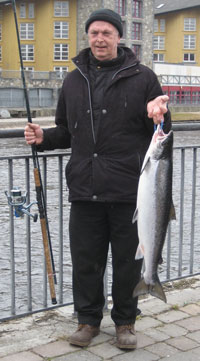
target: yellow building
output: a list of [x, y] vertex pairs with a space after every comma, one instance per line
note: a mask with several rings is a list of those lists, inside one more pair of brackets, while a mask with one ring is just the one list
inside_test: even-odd
[[200, 66], [200, 0], [155, 0], [154, 38], [153, 44], [154, 62], [161, 62], [177, 64], [192, 65]]
[[[49, 0], [16, 0], [17, 15], [23, 61], [25, 69], [37, 71], [61, 71], [72, 70], [73, 65], [70, 60], [76, 53], [76, 21], [77, 17], [76, 0], [61, 1]], [[2, 3], [0, 6], [0, 68], [4, 70], [20, 70], [20, 63], [12, 5]]]

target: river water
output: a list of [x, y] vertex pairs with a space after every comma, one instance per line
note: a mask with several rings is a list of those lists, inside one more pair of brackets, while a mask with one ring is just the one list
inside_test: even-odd
[[[180, 195], [181, 181], [183, 181], [180, 171], [181, 161], [181, 153], [179, 149], [174, 151], [173, 199], [176, 211], [176, 216], [177, 220], [172, 222], [171, 231], [170, 276], [173, 278], [177, 277], [180, 268], [183, 275], [189, 273], [191, 255], [190, 250], [191, 235], [192, 189], [193, 157], [193, 150], [188, 149], [185, 154], [184, 173], [184, 200], [183, 227], [180, 227], [180, 222], [181, 213], [180, 208], [181, 200]], [[10, 250], [9, 207], [4, 192], [9, 189], [8, 168], [8, 162], [1, 159], [0, 164], [0, 268], [1, 275], [0, 288], [0, 318], [10, 316], [11, 292], [11, 264], [10, 260], [11, 248]], [[26, 223], [25, 219], [18, 218], [14, 218], [14, 246], [15, 268], [15, 289], [16, 307], [17, 313], [27, 312], [27, 254]], [[55, 266], [57, 272], [58, 284], [60, 282], [58, 273], [59, 265], [59, 238], [58, 219], [59, 215], [58, 198], [58, 167], [57, 160], [53, 158], [48, 160], [47, 171], [48, 175], [47, 190], [48, 215]], [[42, 269], [44, 260], [40, 227], [40, 222], [34, 223], [31, 220], [31, 264], [32, 300], [33, 310], [42, 307], [43, 282], [43, 273]], [[64, 225], [63, 234], [64, 242], [63, 265], [63, 302], [72, 302], [72, 292], [71, 279], [72, 273], [69, 246], [68, 229], [69, 207], [64, 177], [64, 167], [68, 160], [65, 156], [63, 170], [63, 211]], [[193, 255], [194, 259], [194, 272], [199, 272], [200, 246], [200, 226], [198, 220], [200, 213], [200, 163], [197, 152], [196, 203], [194, 249]], [[20, 138], [13, 139], [0, 139], [0, 157], [18, 155], [31, 154], [30, 147], [26, 145], [24, 139]], [[200, 131], [176, 131], [174, 134], [174, 147], [185, 146], [200, 146]], [[14, 162], [13, 181], [13, 186], [19, 186], [23, 191], [25, 188], [24, 161], [18, 159]], [[160, 269], [160, 279], [166, 280], [166, 265], [167, 243], [166, 241], [163, 253], [164, 262]], [[32, 162], [30, 162], [30, 179], [31, 185], [30, 193], [31, 201], [35, 200], [35, 189], [32, 172]], [[108, 261], [108, 278], [109, 290], [111, 286], [111, 254]], [[32, 213], [37, 212], [37, 205], [31, 208]], [[58, 286], [56, 286], [56, 291], [58, 295]], [[180, 261], [182, 256], [182, 262], [180, 267]]]

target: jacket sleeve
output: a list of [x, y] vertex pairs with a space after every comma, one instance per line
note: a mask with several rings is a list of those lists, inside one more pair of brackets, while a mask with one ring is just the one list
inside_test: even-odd
[[[154, 124], [153, 119], [148, 117], [147, 112], [147, 106], [148, 102], [163, 94], [163, 92], [160, 84], [156, 75], [153, 71], [149, 70], [150, 72], [150, 77], [151, 81], [149, 81], [149, 84], [147, 92], [147, 97], [145, 109], [145, 122], [146, 126], [151, 133], [153, 133], [154, 129]], [[169, 108], [167, 112], [167, 113], [164, 114], [164, 127], [163, 125], [164, 132], [168, 133], [171, 128], [171, 114]]]
[[58, 101], [55, 118], [55, 124], [56, 126], [51, 128], [43, 129], [44, 133], [44, 139], [41, 145], [37, 146], [37, 150], [40, 151], [48, 150], [61, 149], [66, 149], [71, 147], [71, 137], [69, 132], [68, 127], [66, 112], [66, 104], [63, 91], [63, 87], [62, 87], [60, 95]]

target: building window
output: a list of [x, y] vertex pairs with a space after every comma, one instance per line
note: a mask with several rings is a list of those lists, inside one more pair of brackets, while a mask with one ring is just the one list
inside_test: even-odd
[[142, 16], [142, 1], [140, 0], [133, 0], [132, 7], [132, 16], [136, 18], [141, 18]]
[[153, 46], [154, 50], [164, 50], [165, 48], [165, 37], [163, 36], [155, 36], [153, 40]]
[[0, 42], [2, 39], [2, 24], [0, 24]]
[[2, 61], [2, 46], [0, 46], [0, 61]]
[[165, 32], [165, 19], [160, 19], [160, 32]]
[[20, 3], [20, 18], [26, 18], [26, 4], [24, 3]]
[[69, 53], [68, 44], [55, 44], [54, 47], [54, 60], [57, 61], [64, 61], [68, 60]]
[[158, 32], [159, 31], [158, 24], [158, 19], [154, 19], [154, 32]]
[[196, 36], [194, 35], [184, 35], [184, 49], [195, 49], [196, 47]]
[[132, 28], [131, 39], [134, 40], [141, 40], [141, 23], [139, 23], [133, 22], [132, 24]]
[[27, 71], [34, 71], [34, 67], [24, 67], [24, 70]]
[[69, 1], [55, 1], [54, 4], [54, 16], [57, 17], [68, 17], [69, 15]]
[[0, 19], [3, 19], [3, 8], [0, 8]]
[[54, 67], [54, 71], [56, 72], [56, 78], [59, 79], [63, 79], [68, 71], [68, 67], [56, 67], [58, 66]]
[[69, 38], [69, 23], [67, 22], [54, 22], [54, 38], [59, 39], [65, 39]]
[[29, 44], [25, 45], [23, 45], [25, 44], [21, 45], [22, 57], [24, 61], [34, 61], [34, 46]]
[[184, 18], [184, 31], [196, 31], [196, 18]]
[[200, 102], [200, 91], [192, 91], [192, 104], [199, 104]]
[[139, 61], [141, 58], [141, 45], [137, 45], [133, 44], [132, 47], [132, 49], [136, 56]]
[[[126, 37], [126, 21], [122, 21], [123, 30], [123, 34], [122, 38], [125, 39]], [[120, 42], [120, 44], [121, 44], [121, 43]]]
[[33, 19], [35, 17], [34, 4], [35, 3], [30, 3], [28, 7], [28, 18]]
[[32, 23], [21, 23], [20, 26], [20, 39], [23, 40], [34, 40], [34, 24]]
[[195, 54], [191, 53], [184, 53], [184, 62], [194, 62], [195, 60]]
[[153, 61], [156, 62], [164, 62], [164, 54], [160, 53], [154, 53], [153, 56]]
[[126, 14], [126, 0], [115, 0], [115, 8], [117, 13], [121, 15], [119, 16], [125, 16]]

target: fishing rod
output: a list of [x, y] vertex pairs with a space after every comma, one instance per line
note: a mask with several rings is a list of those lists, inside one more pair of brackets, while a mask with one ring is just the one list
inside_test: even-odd
[[[34, 176], [36, 193], [36, 197], [38, 206], [43, 242], [45, 259], [49, 285], [52, 304], [57, 304], [55, 289], [55, 284], [57, 284], [52, 248], [50, 234], [48, 222], [45, 197], [42, 182], [40, 169], [38, 156], [36, 146], [35, 144], [31, 145], [34, 170]], [[24, 68], [20, 42], [19, 29], [18, 25], [15, 0], [11, 0], [9, 1], [2, 1], [5, 3], [11, 3], [14, 15], [19, 54], [20, 60], [21, 70], [21, 74], [25, 99], [27, 114], [28, 122], [32, 123], [29, 99], [28, 94], [25, 78]]]

